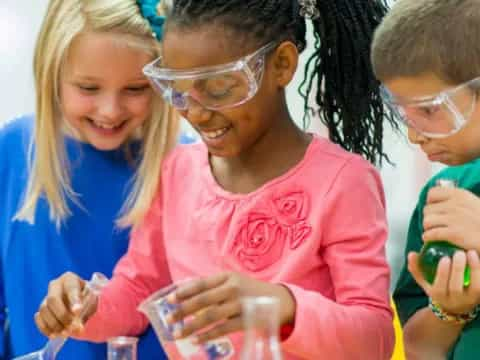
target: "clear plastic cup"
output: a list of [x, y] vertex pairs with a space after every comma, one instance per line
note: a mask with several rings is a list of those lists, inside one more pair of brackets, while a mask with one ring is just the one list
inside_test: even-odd
[[108, 349], [108, 360], [137, 360], [137, 348], [138, 338], [134, 337], [114, 337], [116, 338], [109, 339], [107, 347]]
[[173, 284], [162, 289], [154, 293], [140, 304], [138, 310], [146, 315], [154, 329], [165, 352], [170, 360], [184, 359], [193, 360], [207, 360], [228, 359], [232, 357], [234, 353], [234, 349], [230, 340], [226, 337], [200, 345], [194, 344], [190, 338], [175, 340], [172, 334], [177, 330], [182, 330], [187, 320], [183, 320], [171, 325], [167, 323], [166, 317], [176, 310], [178, 306], [167, 301], [167, 297], [178, 289], [182, 285], [187, 281], [182, 282]]

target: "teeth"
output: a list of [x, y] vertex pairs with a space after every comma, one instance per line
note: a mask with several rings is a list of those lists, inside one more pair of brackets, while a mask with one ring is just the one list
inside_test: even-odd
[[224, 129], [220, 129], [215, 131], [205, 132], [203, 132], [204, 136], [210, 139], [214, 139], [219, 137], [225, 134], [229, 129], [230, 128], [222, 128]]
[[116, 124], [105, 124], [93, 121], [94, 125], [100, 128], [107, 129], [105, 130], [110, 130], [118, 127], [123, 124], [123, 122]]

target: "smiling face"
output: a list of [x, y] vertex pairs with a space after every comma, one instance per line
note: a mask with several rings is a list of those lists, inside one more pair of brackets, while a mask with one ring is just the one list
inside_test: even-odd
[[153, 91], [142, 72], [143, 66], [152, 60], [152, 56], [142, 49], [122, 44], [121, 35], [104, 33], [85, 33], [75, 39], [70, 49], [60, 83], [60, 99], [63, 118], [81, 140], [100, 150], [113, 150], [125, 143], [150, 115], [153, 96]]
[[[265, 56], [265, 63], [263, 75], [258, 91], [250, 100], [238, 106], [216, 110], [209, 110], [194, 100], [190, 100], [190, 107], [181, 113], [199, 133], [207, 146], [211, 155], [222, 157], [233, 157], [238, 156], [249, 150], [258, 142], [265, 138], [269, 134], [276, 131], [284, 119], [280, 119], [277, 115], [284, 102], [284, 85], [280, 79], [285, 78], [274, 64], [276, 50], [274, 49]], [[240, 59], [258, 50], [261, 46], [239, 46], [240, 42], [232, 36], [225, 35], [225, 31], [215, 25], [186, 30], [174, 26], [169, 28], [164, 37], [163, 46], [162, 66], [176, 70], [188, 70], [226, 64]], [[211, 96], [224, 96], [223, 90], [228, 86], [229, 93], [235, 95], [238, 87], [245, 87], [246, 85], [238, 81], [236, 76], [222, 78], [221, 83], [214, 78], [203, 83], [208, 84], [213, 89], [202, 89], [203, 93], [208, 90]], [[225, 78], [237, 82], [225, 84]], [[222, 93], [218, 94], [212, 91], [222, 88]], [[286, 69], [293, 74], [292, 69]]]
[[[408, 138], [411, 143], [419, 145], [431, 161], [439, 162], [450, 166], [462, 164], [473, 160], [480, 157], [480, 107], [478, 99], [477, 99], [467, 123], [461, 130], [450, 136], [443, 138], [430, 138], [420, 133], [410, 126], [408, 129]], [[434, 95], [446, 90], [454, 87], [460, 84], [449, 84], [432, 74], [424, 74], [413, 77], [400, 77], [385, 81], [385, 85], [395, 97], [404, 99], [421, 98]]]

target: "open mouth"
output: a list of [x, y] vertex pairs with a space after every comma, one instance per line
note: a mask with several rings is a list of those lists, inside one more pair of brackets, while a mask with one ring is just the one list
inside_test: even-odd
[[98, 122], [90, 118], [87, 118], [90, 124], [94, 127], [100, 130], [107, 132], [115, 132], [123, 128], [124, 125], [126, 124], [127, 120], [122, 121], [114, 124], [110, 124]]
[[232, 127], [233, 126], [229, 126], [217, 130], [209, 131], [202, 131], [200, 130], [201, 135], [207, 139], [212, 140], [214, 140], [220, 138], [228, 132]]

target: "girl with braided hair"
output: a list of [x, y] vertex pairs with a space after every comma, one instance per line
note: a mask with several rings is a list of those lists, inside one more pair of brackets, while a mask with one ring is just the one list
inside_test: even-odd
[[[315, 53], [309, 63], [303, 94], [307, 100], [315, 87], [319, 114], [329, 128], [333, 141], [372, 160], [381, 160], [381, 123], [383, 112], [369, 64], [369, 43], [374, 28], [385, 11], [382, 4], [374, 1], [330, 0], [313, 1], [269, 0], [176, 0], [167, 16], [161, 57], [145, 67], [144, 71], [158, 92], [189, 121], [201, 136], [202, 142], [175, 148], [163, 163], [157, 195], [143, 222], [134, 230], [128, 253], [117, 265], [113, 278], [93, 305], [83, 305], [81, 296], [85, 282], [75, 274], [65, 274], [52, 282], [44, 303], [55, 305], [40, 307], [36, 318], [39, 329], [48, 336], [54, 334], [45, 324], [47, 319], [59, 319], [55, 328], [81, 339], [103, 341], [112, 336], [137, 334], [147, 326], [147, 319], [136, 311], [138, 305], [152, 293], [172, 282], [192, 278], [167, 299], [178, 308], [167, 318], [170, 324], [191, 317], [182, 330], [174, 333], [176, 339], [192, 337], [195, 342], [202, 343], [228, 335], [238, 356], [241, 345], [242, 315], [240, 300], [242, 296], [271, 296], [279, 299], [282, 346], [286, 359], [389, 359], [393, 348], [394, 336], [389, 298], [389, 273], [384, 248], [387, 232], [384, 195], [378, 172], [361, 156], [348, 152], [328, 140], [299, 129], [288, 113], [285, 91], [297, 68], [299, 53], [305, 48], [306, 18], [312, 18], [317, 37]], [[76, 310], [88, 313], [83, 327], [70, 328]]]

